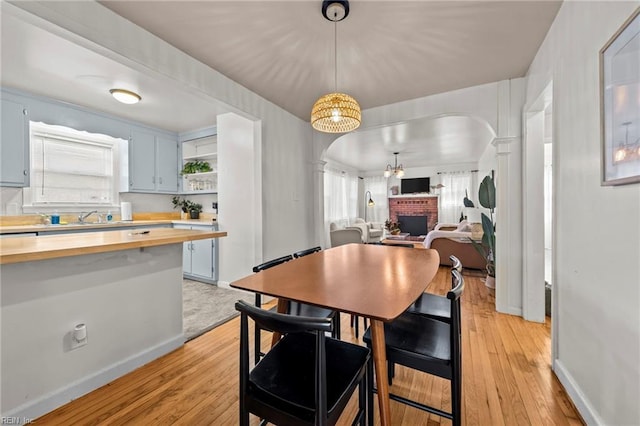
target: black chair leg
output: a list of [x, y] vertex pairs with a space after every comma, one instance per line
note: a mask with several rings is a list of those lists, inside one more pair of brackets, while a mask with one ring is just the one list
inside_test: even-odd
[[461, 426], [461, 408], [462, 404], [461, 395], [461, 387], [462, 389], [460, 373], [456, 375], [459, 377], [454, 378], [451, 383], [451, 387], [452, 393], [451, 397], [452, 405], [452, 426]]
[[368, 426], [374, 426], [374, 398], [373, 385], [375, 380], [374, 376], [373, 361], [372, 357], [367, 364], [367, 374], [368, 378], [367, 385], [368, 390], [367, 393], [367, 410]]
[[[259, 327], [255, 323], [254, 350], [254, 365], [257, 364], [260, 359], [261, 355], [261, 332]], [[261, 295], [256, 292], [255, 299], [255, 306], [261, 309]]]
[[336, 312], [336, 314], [333, 320], [334, 324], [334, 329], [332, 335], [333, 338], [340, 340], [341, 338], [341, 327], [340, 316], [340, 312]]
[[368, 392], [369, 388], [368, 381], [370, 379], [368, 375], [368, 366], [363, 378], [358, 387], [359, 393], [359, 409], [360, 421], [357, 423], [361, 426], [366, 426], [367, 422], [367, 416], [368, 412], [367, 410], [368, 396]]
[[392, 361], [387, 361], [387, 365], [388, 383], [390, 387], [392, 384], [393, 379], [395, 376], [395, 363], [391, 362]]

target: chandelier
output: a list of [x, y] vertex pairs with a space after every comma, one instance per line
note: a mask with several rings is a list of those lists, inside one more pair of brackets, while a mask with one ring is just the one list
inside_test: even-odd
[[384, 173], [384, 177], [389, 177], [393, 174], [394, 175], [398, 178], [400, 178], [404, 176], [404, 171], [403, 166], [401, 163], [398, 167], [397, 158], [398, 152], [394, 152], [395, 160], [394, 166], [393, 167], [389, 164], [387, 165], [385, 170]]
[[625, 143], [620, 142], [620, 143], [614, 152], [613, 159], [614, 163], [618, 163], [626, 161], [635, 160], [640, 158], [640, 138], [633, 143], [629, 143], [628, 139], [629, 133], [629, 126], [633, 122], [625, 122], [621, 124], [625, 127]]
[[334, 23], [334, 92], [322, 96], [317, 100], [313, 106], [311, 114], [311, 124], [313, 128], [321, 132], [334, 133], [344, 133], [357, 129], [361, 122], [361, 112], [359, 104], [354, 98], [347, 94], [338, 92], [337, 87], [337, 22], [346, 18], [349, 13], [349, 2], [345, 0], [325, 0], [322, 4], [322, 13], [324, 17]]

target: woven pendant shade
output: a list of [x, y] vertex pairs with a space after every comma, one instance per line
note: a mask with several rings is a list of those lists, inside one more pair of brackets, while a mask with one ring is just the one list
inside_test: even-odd
[[352, 97], [343, 93], [330, 93], [319, 98], [315, 103], [312, 109], [311, 116], [311, 123], [313, 128], [319, 131], [330, 133], [343, 133], [352, 131], [358, 128], [361, 122], [361, 111], [358, 102]]

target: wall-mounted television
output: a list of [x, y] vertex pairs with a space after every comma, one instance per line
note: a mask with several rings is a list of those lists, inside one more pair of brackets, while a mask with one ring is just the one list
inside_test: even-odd
[[404, 194], [419, 193], [423, 193], [430, 192], [430, 177], [422, 177], [420, 178], [411, 178], [401, 179], [401, 193]]

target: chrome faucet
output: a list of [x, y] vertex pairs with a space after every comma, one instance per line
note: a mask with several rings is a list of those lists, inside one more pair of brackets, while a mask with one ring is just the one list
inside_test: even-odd
[[78, 216], [78, 220], [80, 223], [84, 223], [85, 219], [89, 217], [92, 214], [97, 213], [97, 210], [95, 210], [87, 213], [81, 212], [82, 213]]

